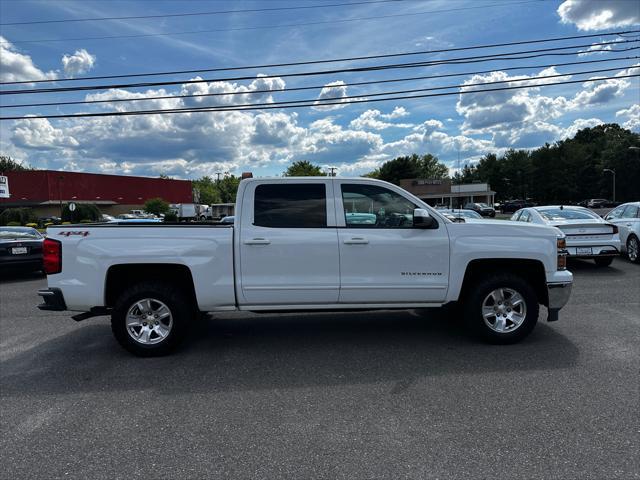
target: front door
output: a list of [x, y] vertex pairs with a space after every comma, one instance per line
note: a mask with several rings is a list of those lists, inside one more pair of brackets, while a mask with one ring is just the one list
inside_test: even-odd
[[333, 186], [331, 180], [316, 180], [294, 182], [272, 183], [253, 182], [245, 190], [245, 197], [239, 228], [240, 277], [241, 293], [247, 305], [274, 305], [337, 304], [339, 292], [339, 265], [337, 235], [333, 202]]
[[449, 243], [447, 230], [441, 220], [437, 229], [425, 229], [413, 228], [413, 209], [423, 207], [401, 193], [401, 189], [394, 190], [389, 187], [364, 182], [336, 181], [338, 218], [342, 213], [344, 220], [337, 218], [338, 225], [345, 225], [338, 229], [341, 277], [340, 303], [426, 303], [443, 301], [446, 297], [449, 272]]

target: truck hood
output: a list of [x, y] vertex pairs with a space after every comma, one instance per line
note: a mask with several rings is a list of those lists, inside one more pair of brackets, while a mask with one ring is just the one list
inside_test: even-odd
[[446, 224], [449, 231], [455, 234], [466, 236], [483, 236], [488, 235], [497, 236], [527, 236], [546, 237], [550, 235], [562, 235], [562, 233], [557, 227], [536, 224], [505, 220], [465, 219], [465, 223], [456, 223]]

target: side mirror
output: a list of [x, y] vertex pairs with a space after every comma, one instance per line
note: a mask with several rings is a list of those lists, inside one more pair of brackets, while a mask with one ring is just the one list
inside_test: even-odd
[[413, 227], [423, 229], [438, 229], [438, 222], [431, 216], [427, 210], [418, 208], [414, 209], [413, 216]]

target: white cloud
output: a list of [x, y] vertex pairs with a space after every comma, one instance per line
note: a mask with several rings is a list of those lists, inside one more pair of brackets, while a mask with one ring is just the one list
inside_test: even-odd
[[64, 72], [67, 77], [71, 77], [85, 73], [92, 69], [96, 61], [96, 57], [88, 52], [85, 48], [84, 49], [76, 50], [74, 54], [65, 54], [61, 60], [63, 66]]
[[382, 120], [395, 119], [408, 115], [408, 112], [402, 107], [397, 107], [389, 114], [384, 114], [376, 109], [371, 109], [364, 112], [361, 115], [350, 122], [350, 127], [361, 130], [367, 129], [376, 130], [381, 130], [393, 127], [400, 128], [409, 128], [413, 127], [413, 124], [407, 123], [400, 123], [386, 122]]
[[[347, 97], [347, 87], [344, 81], [339, 80], [326, 84], [322, 89], [312, 109], [320, 111], [326, 111], [340, 109], [346, 107], [349, 101], [343, 97]], [[325, 100], [327, 99], [335, 99], [333, 100], [327, 100], [331, 103], [336, 103], [332, 105], [322, 105], [321, 100]]]
[[640, 104], [635, 104], [628, 108], [620, 110], [616, 112], [616, 117], [625, 117], [628, 119], [623, 123], [623, 127], [633, 131], [640, 132]]
[[560, 17], [562, 23], [570, 23], [574, 24], [581, 30], [600, 30], [627, 26], [640, 23], [640, 8], [636, 0], [566, 0], [558, 7], [557, 12]]
[[5, 82], [13, 82], [33, 80], [56, 79], [56, 73], [52, 71], [45, 72], [35, 66], [30, 56], [18, 52], [16, 48], [5, 38], [0, 35], [0, 81]]
[[591, 118], [589, 119], [577, 119], [568, 127], [562, 131], [559, 138], [565, 139], [574, 137], [578, 131], [587, 128], [591, 128], [604, 123], [603, 121], [597, 118]]
[[16, 122], [13, 131], [13, 139], [15, 144], [20, 147], [25, 147], [38, 150], [52, 150], [61, 147], [75, 148], [80, 144], [77, 140], [62, 129], [54, 128], [47, 119], [24, 119]]
[[622, 96], [625, 90], [630, 86], [630, 82], [625, 79], [611, 79], [598, 82], [589, 82], [583, 84], [584, 90], [578, 93], [571, 102], [571, 108], [578, 108], [591, 105], [606, 103], [617, 97]]

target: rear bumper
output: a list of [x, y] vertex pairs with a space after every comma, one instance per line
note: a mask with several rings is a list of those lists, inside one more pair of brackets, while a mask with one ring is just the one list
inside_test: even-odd
[[38, 291], [38, 295], [43, 298], [44, 302], [36, 306], [41, 310], [54, 311], [63, 311], [67, 310], [67, 308], [62, 292], [59, 288], [46, 288]]

